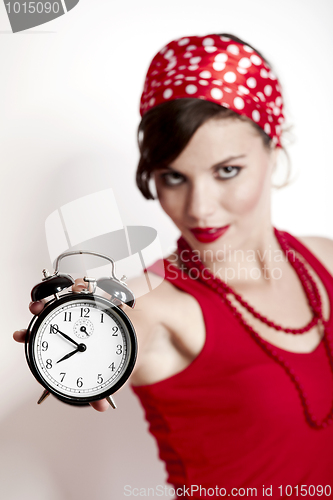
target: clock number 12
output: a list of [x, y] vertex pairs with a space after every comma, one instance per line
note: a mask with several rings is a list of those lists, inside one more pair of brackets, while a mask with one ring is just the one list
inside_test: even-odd
[[81, 317], [88, 318], [89, 318], [90, 309], [88, 308], [81, 308]]

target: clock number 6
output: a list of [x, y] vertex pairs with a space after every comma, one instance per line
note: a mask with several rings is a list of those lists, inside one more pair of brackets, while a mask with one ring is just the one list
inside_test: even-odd
[[83, 385], [82, 377], [79, 377], [77, 380], [77, 385], [80, 389]]

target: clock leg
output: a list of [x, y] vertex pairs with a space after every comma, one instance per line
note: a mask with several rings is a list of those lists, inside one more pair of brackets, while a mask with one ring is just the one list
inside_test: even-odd
[[112, 397], [111, 396], [107, 396], [109, 397], [106, 397], [106, 399], [110, 405], [113, 409], [116, 409], [117, 407]]
[[50, 392], [45, 389], [42, 394], [37, 403], [37, 404], [41, 404], [50, 394]]

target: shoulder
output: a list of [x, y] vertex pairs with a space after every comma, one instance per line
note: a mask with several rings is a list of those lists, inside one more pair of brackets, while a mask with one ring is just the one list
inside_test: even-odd
[[174, 323], [178, 323], [184, 311], [189, 312], [193, 306], [194, 298], [190, 295], [176, 287], [169, 281], [164, 279], [153, 289], [149, 290], [145, 274], [128, 281], [128, 286], [133, 292], [136, 299], [136, 303], [133, 309], [126, 307], [126, 312], [136, 324], [147, 325], [151, 325], [162, 324], [174, 327]]
[[333, 240], [329, 238], [323, 237], [305, 236], [297, 237], [322, 263], [333, 276]]
[[175, 373], [181, 370], [184, 366], [184, 361], [189, 352], [192, 356], [193, 347], [199, 351], [201, 344], [197, 347], [198, 342], [193, 334], [199, 325], [204, 329], [200, 306], [194, 303], [195, 299], [190, 295], [178, 289], [171, 283], [165, 279], [155, 288], [147, 293], [145, 286], [145, 276], [141, 276], [127, 282], [137, 299], [134, 309], [125, 306], [124, 310], [132, 322], [138, 338], [139, 348], [139, 354], [135, 369], [132, 376], [132, 384], [137, 385], [143, 385], [167, 378]]

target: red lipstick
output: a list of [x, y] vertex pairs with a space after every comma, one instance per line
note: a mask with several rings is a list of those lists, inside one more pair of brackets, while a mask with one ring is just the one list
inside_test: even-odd
[[222, 227], [199, 228], [201, 227], [194, 228], [190, 228], [191, 233], [194, 235], [197, 240], [203, 243], [209, 243], [214, 241], [221, 237], [227, 230], [230, 226], [231, 225], [227, 225]]

